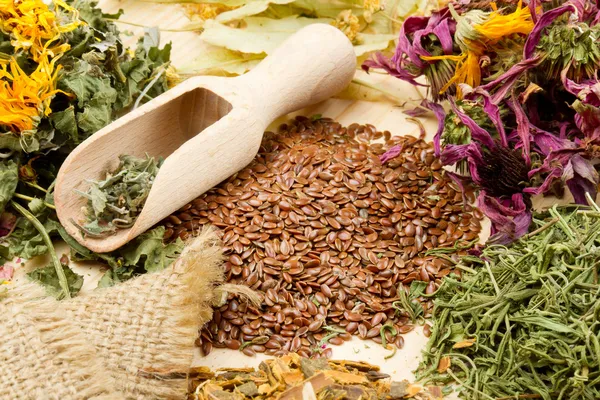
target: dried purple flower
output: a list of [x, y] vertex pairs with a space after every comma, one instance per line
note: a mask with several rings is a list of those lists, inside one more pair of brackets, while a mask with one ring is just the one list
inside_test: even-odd
[[529, 197], [520, 193], [516, 193], [509, 198], [499, 199], [488, 196], [485, 191], [481, 191], [478, 198], [478, 206], [491, 221], [491, 235], [487, 243], [498, 244], [508, 244], [526, 234], [532, 219], [531, 209], [531, 205]]
[[422, 85], [415, 80], [423, 74], [431, 87], [431, 93], [434, 100], [438, 101], [440, 89], [454, 76], [454, 62], [449, 60], [425, 61], [422, 57], [441, 55], [451, 55], [453, 51], [453, 36], [456, 24], [446, 7], [428, 17], [413, 16], [406, 19], [403, 24], [400, 32], [398, 44], [394, 54], [390, 60], [380, 53], [376, 53], [373, 58], [364, 62], [362, 68], [367, 72], [372, 68], [382, 69], [391, 75], [415, 85]]

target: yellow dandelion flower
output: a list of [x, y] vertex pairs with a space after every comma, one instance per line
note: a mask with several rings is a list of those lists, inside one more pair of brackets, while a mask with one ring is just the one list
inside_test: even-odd
[[60, 66], [56, 66], [57, 57], [50, 60], [47, 56], [43, 55], [36, 69], [29, 75], [23, 71], [14, 58], [0, 68], [0, 125], [5, 126], [13, 132], [18, 133], [35, 129], [42, 115], [46, 116], [51, 113], [50, 102], [53, 96], [62, 91], [56, 90], [56, 82]]
[[336, 27], [344, 33], [348, 37], [351, 42], [356, 44], [358, 37], [360, 29], [360, 23], [358, 17], [353, 14], [351, 10], [345, 10], [340, 12], [335, 21], [332, 22], [332, 25]]
[[440, 94], [446, 92], [454, 83], [457, 87], [457, 97], [461, 98], [462, 94], [458, 85], [463, 82], [473, 87], [478, 86], [481, 82], [481, 74], [480, 59], [487, 47], [497, 44], [500, 40], [511, 36], [515, 34], [529, 34], [532, 30], [534, 26], [529, 9], [523, 6], [520, 0], [516, 9], [512, 14], [502, 15], [498, 10], [493, 2], [492, 7], [493, 11], [486, 17], [484, 21], [473, 26], [477, 36], [477, 40], [464, 40], [464, 47], [463, 52], [459, 55], [448, 55], [427, 57], [425, 56], [420, 57], [425, 61], [444, 60], [456, 61], [455, 74], [440, 91]]

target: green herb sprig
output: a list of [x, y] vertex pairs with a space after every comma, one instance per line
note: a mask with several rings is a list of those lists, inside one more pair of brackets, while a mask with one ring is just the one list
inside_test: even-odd
[[[477, 399], [600, 399], [600, 287], [598, 276], [600, 265], [600, 210], [594, 203], [592, 207], [554, 207], [546, 213], [534, 215], [531, 233], [509, 247], [494, 245], [485, 248], [476, 270], [464, 265], [462, 280], [446, 277], [436, 296], [432, 332], [418, 374], [423, 383], [457, 384], [464, 398]], [[471, 265], [472, 261], [462, 259], [462, 263]]]
[[131, 227], [141, 212], [163, 160], [158, 161], [146, 154], [145, 159], [127, 155], [120, 156], [120, 163], [116, 170], [107, 174], [103, 181], [87, 180], [89, 187], [86, 193], [75, 189], [76, 193], [88, 200], [85, 210], [86, 223], [82, 225], [74, 222], [84, 235], [89, 237], [100, 238], [113, 234], [118, 230]]

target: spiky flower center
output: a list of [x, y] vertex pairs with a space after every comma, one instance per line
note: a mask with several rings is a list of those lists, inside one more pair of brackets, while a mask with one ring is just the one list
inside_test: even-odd
[[519, 151], [497, 145], [493, 150], [486, 151], [483, 156], [483, 165], [478, 166], [477, 170], [482, 182], [482, 188], [490, 195], [496, 197], [507, 196], [521, 192], [528, 180], [528, 176], [529, 168], [524, 161]]
[[544, 78], [559, 79], [562, 71], [568, 67], [567, 77], [577, 82], [594, 77], [595, 72], [600, 62], [600, 41], [600, 25], [591, 27], [584, 23], [570, 24], [560, 20], [549, 27], [540, 40], [537, 49], [543, 56], [543, 62], [538, 69]]

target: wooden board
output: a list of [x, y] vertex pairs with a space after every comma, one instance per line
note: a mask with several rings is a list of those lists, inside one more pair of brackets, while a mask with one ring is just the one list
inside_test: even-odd
[[[346, 125], [356, 122], [373, 124], [380, 130], [389, 130], [394, 135], [419, 135], [419, 127], [406, 119], [403, 109], [390, 102], [372, 102], [331, 99], [298, 113], [305, 115], [321, 114], [334, 119]], [[340, 346], [333, 346], [333, 357], [337, 359], [347, 359], [372, 363], [380, 366], [384, 372], [392, 374], [395, 379], [414, 379], [412, 372], [419, 364], [421, 350], [427, 341], [421, 328], [405, 335], [405, 347], [389, 359], [384, 358], [392, 353], [371, 341], [363, 341], [357, 338]], [[187, 19], [179, 5], [152, 4], [136, 1], [101, 0], [99, 4], [105, 12], [115, 13], [121, 8], [126, 12], [120, 19], [132, 23], [171, 29], [178, 29], [185, 25]], [[207, 48], [197, 34], [192, 32], [163, 32], [160, 39], [163, 44], [171, 40], [173, 46], [172, 59], [175, 67], [186, 67]], [[255, 366], [265, 357], [247, 357], [240, 352], [223, 349], [215, 349], [206, 359], [196, 354], [194, 365], [204, 365], [213, 368]], [[415, 105], [419, 103], [423, 95], [413, 86], [383, 75], [375, 74], [369, 75], [357, 70], [357, 76], [371, 83], [384, 86], [386, 90], [401, 100]], [[85, 282], [79, 296], [84, 296], [95, 288], [106, 267], [95, 263], [72, 263], [73, 269], [84, 276]], [[17, 263], [16, 282], [26, 280], [25, 273], [31, 270], [48, 264], [50, 257], [40, 257], [21, 266]], [[131, 31], [130, 35], [124, 37], [125, 45], [134, 46], [138, 38], [143, 32], [143, 28], [127, 24], [119, 24], [121, 31]], [[433, 116], [421, 119], [430, 140], [437, 127], [437, 122]], [[68, 247], [63, 243], [56, 243], [58, 256], [68, 252]], [[273, 124], [272, 129], [276, 128], [281, 121]]]
[[[300, 112], [305, 115], [321, 114], [347, 125], [354, 122], [374, 124], [379, 130], [389, 130], [394, 135], [419, 135], [419, 129], [414, 123], [407, 121], [402, 109], [391, 102], [371, 102], [331, 99]], [[427, 340], [420, 329], [405, 335], [405, 348], [398, 351], [394, 357], [385, 359], [391, 352], [373, 342], [356, 339], [341, 346], [333, 346], [334, 358], [364, 361], [380, 365], [383, 371], [392, 374], [395, 379], [413, 379], [412, 372], [418, 364], [421, 351]], [[178, 5], [161, 5], [128, 0], [121, 1], [111, 0], [102, 0], [99, 5], [107, 12], [116, 12], [120, 9], [124, 9], [125, 13], [120, 20], [148, 26], [158, 26], [164, 29], [178, 29], [185, 25], [187, 19]], [[201, 56], [206, 46], [195, 32], [163, 32], [161, 36], [162, 44], [170, 40], [173, 44], [172, 59], [175, 67], [186, 67], [196, 58]], [[197, 355], [194, 364], [205, 365], [213, 368], [255, 366], [260, 362], [260, 357], [247, 357], [236, 351], [215, 349], [209, 357], [203, 358]], [[370, 82], [385, 87], [387, 91], [408, 104], [418, 104], [423, 94], [418, 92], [415, 87], [392, 78], [375, 74], [369, 76], [357, 70], [357, 76]], [[84, 295], [95, 288], [95, 285], [107, 268], [96, 264], [76, 264], [75, 270], [85, 275], [85, 283], [80, 295]], [[41, 258], [32, 261], [23, 266], [17, 266], [17, 281], [22, 280], [25, 272], [46, 264], [49, 260]], [[123, 31], [131, 31], [132, 34], [125, 39], [126, 44], [133, 46], [144, 29], [133, 25], [118, 24]], [[427, 138], [431, 139], [437, 127], [437, 122], [432, 115], [421, 119], [427, 133]], [[536, 200], [538, 206], [550, 205], [555, 199]], [[59, 255], [69, 250], [64, 244], [58, 244], [57, 251]]]

